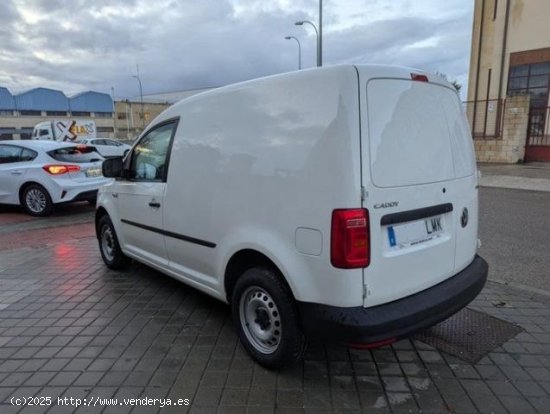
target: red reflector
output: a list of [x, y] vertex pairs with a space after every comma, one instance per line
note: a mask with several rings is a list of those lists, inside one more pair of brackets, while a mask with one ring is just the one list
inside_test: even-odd
[[71, 172], [76, 172], [80, 171], [80, 167], [77, 165], [61, 164], [59, 165], [44, 165], [42, 168], [48, 173], [52, 175], [59, 175]]
[[425, 75], [421, 74], [411, 73], [411, 78], [414, 82], [415, 81], [429, 82], [428, 77]]
[[388, 339], [376, 342], [368, 343], [348, 343], [347, 346], [351, 348], [358, 349], [367, 349], [378, 348], [383, 346], [392, 344], [392, 343], [396, 342], [396, 338], [390, 338]]
[[370, 262], [370, 236], [368, 218], [368, 211], [365, 209], [339, 209], [333, 211], [332, 215], [331, 236], [331, 262], [334, 267], [341, 268], [360, 268], [367, 267]]

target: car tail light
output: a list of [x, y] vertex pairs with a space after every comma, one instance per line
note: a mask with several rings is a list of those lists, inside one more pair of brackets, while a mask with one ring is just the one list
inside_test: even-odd
[[414, 82], [415, 81], [429, 82], [429, 80], [427, 76], [422, 74], [412, 73], [411, 74], [411, 78]]
[[42, 168], [48, 173], [52, 175], [59, 175], [68, 173], [72, 172], [76, 172], [80, 171], [80, 166], [76, 165], [62, 164], [58, 165], [44, 165]]
[[370, 238], [368, 210], [364, 209], [338, 209], [333, 211], [332, 215], [331, 238], [331, 262], [334, 267], [350, 269], [351, 268], [363, 268], [368, 266], [370, 262]]

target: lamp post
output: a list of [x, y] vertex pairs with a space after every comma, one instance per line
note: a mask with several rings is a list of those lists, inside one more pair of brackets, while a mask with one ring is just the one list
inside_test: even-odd
[[323, 63], [322, 46], [322, 0], [319, 0], [319, 30], [318, 51], [318, 66], [322, 66]]
[[316, 35], [317, 43], [317, 66], [320, 67], [322, 66], [322, 0], [319, 0], [319, 20], [318, 27], [312, 22], [308, 20], [299, 21], [295, 22], [295, 25], [301, 26], [305, 23], [310, 25], [314, 28]]
[[141, 111], [142, 127], [142, 131], [144, 128], [144, 116], [143, 99], [142, 84], [139, 75], [133, 75], [133, 77], [137, 79], [139, 84], [140, 92], [140, 97]]
[[288, 40], [292, 39], [296, 40], [296, 41], [298, 45], [298, 69], [301, 70], [301, 45], [299, 39], [294, 36], [286, 36], [285, 39]]
[[317, 50], [317, 65], [319, 68], [322, 64], [320, 57], [320, 52], [319, 33], [317, 28], [315, 24], [312, 22], [308, 20], [303, 20], [305, 21], [299, 21], [295, 22], [295, 25], [301, 26], [306, 23], [310, 25], [314, 28], [316, 34]]

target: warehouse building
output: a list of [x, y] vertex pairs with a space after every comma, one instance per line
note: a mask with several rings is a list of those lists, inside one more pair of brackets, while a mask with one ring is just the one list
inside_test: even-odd
[[118, 100], [114, 101], [109, 94], [91, 91], [85, 92], [69, 97], [61, 91], [47, 88], [36, 88], [29, 91], [14, 95], [6, 87], [0, 87], [0, 140], [25, 139], [30, 139], [34, 125], [40, 122], [56, 119], [77, 118], [94, 119], [98, 136], [114, 138], [125, 140], [133, 140], [155, 117], [172, 104], [180, 100], [213, 88], [197, 89], [153, 94], [131, 99]]
[[92, 118], [96, 124], [98, 135], [108, 137], [114, 137], [114, 102], [109, 94], [91, 91], [80, 93], [68, 98], [62, 91], [46, 88], [37, 88], [18, 94], [13, 95], [6, 87], [0, 87], [0, 140], [25, 139], [30, 139], [34, 125], [40, 122], [55, 119], [78, 118]]

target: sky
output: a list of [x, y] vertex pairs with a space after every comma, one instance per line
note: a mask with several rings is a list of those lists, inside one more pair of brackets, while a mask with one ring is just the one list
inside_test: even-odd
[[[138, 65], [144, 94], [186, 90], [223, 85], [269, 75], [298, 70], [298, 44], [293, 40], [285, 40], [285, 36], [296, 36], [302, 44], [302, 67], [307, 68], [316, 66], [316, 37], [313, 27], [293, 25], [298, 20], [309, 20], [318, 25], [319, 0], [73, 0], [0, 0], [0, 85], [16, 93], [36, 87], [60, 89], [69, 95], [88, 90], [112, 93], [118, 98], [131, 98], [139, 96], [139, 83], [135, 77]], [[446, 74], [448, 78], [463, 84], [463, 99], [468, 76], [474, 0], [323, 0], [323, 65], [378, 63], [403, 65]]]

